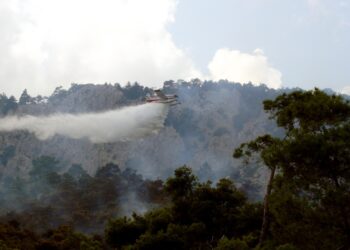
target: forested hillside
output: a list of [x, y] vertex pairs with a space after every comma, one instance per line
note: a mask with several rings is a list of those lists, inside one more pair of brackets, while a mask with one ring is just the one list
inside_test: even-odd
[[[277, 91], [264, 86], [242, 85], [223, 81], [219, 83], [194, 81], [190, 82], [174, 81], [164, 82], [164, 92], [178, 94], [181, 104], [170, 109], [164, 128], [158, 134], [135, 141], [98, 144], [93, 144], [86, 140], [78, 140], [57, 136], [45, 141], [38, 140], [33, 134], [23, 131], [19, 131], [11, 133], [1, 133], [0, 139], [1, 173], [5, 176], [27, 176], [32, 168], [32, 160], [42, 156], [50, 156], [56, 158], [59, 162], [61, 172], [65, 172], [74, 164], [78, 164], [87, 172], [92, 175], [101, 167], [111, 162], [118, 165], [121, 169], [130, 168], [134, 169], [146, 178], [155, 179], [168, 177], [176, 167], [186, 164], [190, 165], [201, 180], [211, 179], [215, 181], [222, 177], [229, 176], [240, 182], [246, 174], [250, 179], [264, 178], [260, 172], [255, 169], [250, 169], [248, 174], [244, 169], [240, 168], [238, 163], [231, 158], [231, 149], [244, 141], [266, 132], [275, 133], [276, 127], [269, 121], [262, 109], [261, 104], [264, 99], [276, 96]], [[145, 96], [152, 91], [138, 84], [134, 84], [121, 87], [117, 84], [94, 85], [90, 84], [84, 85], [73, 84], [68, 91], [58, 87], [50, 97], [31, 97], [25, 90], [17, 103], [12, 98], [8, 98], [3, 94], [1, 109], [3, 115], [45, 115], [59, 112], [64, 113], [74, 113], [99, 112], [142, 103]]]
[[[266, 118], [261, 106], [262, 100], [275, 96], [277, 92], [264, 86], [242, 85], [223, 81], [219, 83], [194, 81], [164, 82], [164, 92], [178, 94], [181, 104], [170, 108], [164, 127], [159, 133], [139, 140], [94, 144], [85, 139], [77, 140], [57, 135], [43, 142], [27, 131], [2, 132], [0, 138], [1, 189], [0, 194], [1, 214], [3, 221], [15, 219], [20, 221], [23, 226], [41, 232], [62, 224], [68, 224], [83, 232], [101, 232], [108, 218], [115, 216], [129, 215], [133, 212], [143, 213], [153, 207], [159, 206], [166, 200], [162, 190], [162, 181], [171, 175], [176, 168], [185, 164], [190, 165], [201, 181], [216, 181], [224, 177], [232, 178], [238, 186], [244, 188], [252, 199], [258, 200], [262, 198], [266, 176], [266, 170], [255, 163], [249, 168], [243, 168], [240, 163], [232, 158], [232, 149], [241, 142], [252, 138], [269, 130], [274, 133], [276, 129]], [[32, 97], [25, 89], [18, 101], [13, 97], [1, 96], [0, 108], [2, 117], [31, 115], [42, 116], [57, 113], [71, 113], [75, 114], [104, 111], [143, 103], [146, 96], [153, 91], [136, 83], [121, 87], [117, 84], [94, 85], [90, 84], [82, 85], [74, 84], [67, 90], [58, 87], [50, 97]]]
[[[350, 105], [342, 96], [328, 95], [321, 91], [276, 91], [263, 86], [242, 85], [223, 81], [219, 83], [194, 81], [164, 82], [164, 93], [178, 94], [181, 104], [170, 108], [163, 130], [140, 140], [96, 144], [84, 139], [72, 139], [59, 136], [40, 141], [28, 131], [1, 133], [0, 249], [254, 249], [350, 249], [349, 226], [349, 129]], [[106, 84], [102, 85], [74, 85], [68, 90], [57, 88], [51, 97], [31, 97], [25, 90], [19, 100], [2, 94], [0, 108], [3, 116], [46, 115], [56, 112], [96, 112], [144, 103], [144, 97], [153, 91], [138, 84], [123, 86]]]

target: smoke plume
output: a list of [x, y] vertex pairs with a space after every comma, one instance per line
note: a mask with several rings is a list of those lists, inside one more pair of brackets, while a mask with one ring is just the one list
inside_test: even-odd
[[75, 139], [87, 138], [94, 143], [100, 143], [120, 141], [141, 138], [156, 132], [163, 127], [164, 120], [167, 114], [168, 106], [163, 104], [154, 103], [152, 104], [145, 104], [99, 113], [95, 113], [79, 114], [75, 115], [71, 114], [55, 114], [48, 116], [31, 116], [29, 115], [21, 117], [13, 116], [0, 119], [0, 131], [26, 130], [33, 133], [41, 140], [46, 140], [57, 134], [69, 137]]

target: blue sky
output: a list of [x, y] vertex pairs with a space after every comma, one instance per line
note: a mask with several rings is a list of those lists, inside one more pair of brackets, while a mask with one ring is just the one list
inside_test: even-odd
[[207, 64], [211, 59], [217, 49], [224, 47], [241, 51], [245, 53], [251, 53], [254, 49], [259, 48], [263, 50], [270, 63], [282, 73], [282, 86], [310, 88], [316, 86], [324, 88], [331, 88], [339, 90], [350, 84], [350, 1], [324, 0], [314, 1], [298, 0], [294, 1], [280, 0], [251, 0], [247, 1], [237, 0], [188, 0], [184, 1], [180, 0], [176, 12], [175, 21], [169, 28], [176, 44], [187, 51], [190, 56], [203, 72], [207, 70]]
[[257, 84], [264, 83], [271, 87], [330, 88], [350, 94], [350, 0], [172, 0], [9, 0], [0, 2], [0, 91], [18, 96], [26, 88], [31, 95], [43, 94], [48, 95], [58, 86], [69, 87], [71, 83], [92, 83], [96, 84], [138, 82], [151, 87], [160, 87], [165, 80], [189, 79], [196, 78], [216, 80], [225, 79], [236, 82]]

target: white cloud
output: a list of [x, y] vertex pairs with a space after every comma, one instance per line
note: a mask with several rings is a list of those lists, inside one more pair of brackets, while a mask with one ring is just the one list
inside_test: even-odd
[[[85, 83], [93, 83], [116, 82], [123, 83], [137, 81], [149, 86], [160, 86], [164, 80], [173, 79], [189, 79], [202, 76], [188, 56], [182, 50], [177, 47], [166, 27], [175, 20], [176, 0], [73, 0], [10, 0], [0, 2], [0, 92], [19, 95], [24, 88], [28, 88], [30, 94], [50, 94], [56, 86], [61, 85], [67, 88], [72, 82]], [[266, 83], [269, 87], [281, 87], [281, 73], [270, 65], [262, 50], [258, 49], [251, 54], [247, 54], [236, 50], [219, 49], [209, 65], [210, 78], [215, 80], [224, 79], [240, 82]]]
[[164, 80], [171, 79], [201, 77], [199, 73], [184, 52], [175, 45], [170, 34], [165, 27], [174, 20], [174, 15], [176, 7], [176, 0], [76, 0], [10, 0], [0, 2], [0, 68], [0, 92], [4, 92], [17, 95], [26, 87], [31, 94], [49, 94], [56, 85], [68, 86], [73, 82], [93, 82], [93, 83], [138, 81], [151, 86], [160, 85]]
[[340, 93], [343, 94], [350, 95], [350, 86], [345, 86], [344, 88], [340, 90]]
[[270, 87], [275, 88], [281, 87], [282, 82], [281, 78], [282, 76], [281, 72], [271, 66], [268, 62], [267, 58], [264, 54], [263, 50], [257, 49], [251, 54], [241, 52], [237, 50], [219, 49], [216, 53], [211, 61], [208, 66], [210, 74], [210, 78], [214, 80], [226, 79], [232, 81], [244, 83], [251, 82], [254, 84], [258, 84], [263, 83]]

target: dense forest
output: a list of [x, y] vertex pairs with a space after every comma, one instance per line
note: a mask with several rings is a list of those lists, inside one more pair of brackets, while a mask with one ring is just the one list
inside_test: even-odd
[[[350, 103], [344, 97], [316, 89], [311, 91], [288, 90], [283, 93], [268, 89], [264, 86], [257, 87], [228, 83], [182, 83], [165, 82], [164, 90], [170, 93], [179, 92], [185, 106], [169, 111], [165, 130], [174, 129], [188, 152], [185, 163], [174, 168], [167, 168], [163, 175], [150, 178], [140, 175], [140, 169], [133, 166], [142, 163], [143, 158], [129, 157], [120, 166], [114, 161], [98, 165], [94, 171], [82, 164], [73, 163], [56, 155], [32, 154], [26, 171], [17, 170], [22, 174], [14, 174], [15, 170], [10, 171], [21, 151], [18, 140], [33, 140], [28, 133], [3, 134], [2, 143], [11, 142], [1, 146], [1, 161], [2, 165], [0, 199], [1, 208], [0, 227], [0, 249], [276, 249], [280, 250], [305, 249], [350, 249], [350, 197], [349, 193], [350, 175]], [[3, 114], [19, 114], [29, 112], [49, 113], [53, 102], [60, 103], [59, 99], [69, 96], [69, 91], [56, 88], [56, 93], [48, 98], [31, 98], [25, 90], [18, 102], [3, 95], [0, 107]], [[213, 143], [207, 137], [216, 137], [217, 148], [230, 147], [224, 151], [234, 163], [228, 166], [228, 160], [221, 160], [222, 165], [213, 165], [208, 159], [197, 166], [190, 166], [203, 154], [191, 152], [191, 146], [196, 150], [216, 154], [213, 161], [221, 156], [207, 144]], [[139, 85], [131, 85], [120, 89], [128, 94], [129, 99], [118, 99], [110, 105], [127, 105], [139, 101], [150, 90]], [[230, 110], [235, 113], [230, 117], [226, 111], [234, 96], [249, 103], [238, 109]], [[214, 115], [198, 123], [199, 113], [210, 113], [210, 108], [215, 110]], [[264, 172], [266, 177], [259, 184], [253, 177], [257, 170]], [[190, 103], [194, 100], [211, 101], [210, 105], [202, 103], [203, 110]], [[219, 144], [228, 137], [236, 138], [235, 144]], [[68, 112], [80, 112], [78, 99]], [[241, 130], [258, 129], [243, 138]], [[105, 105], [96, 104], [91, 109], [101, 110]], [[109, 145], [103, 145], [106, 151], [116, 149]], [[55, 105], [64, 110], [69, 106]], [[74, 84], [73, 89], [85, 87]], [[215, 113], [221, 107], [222, 113]], [[179, 146], [170, 143], [169, 147]], [[256, 123], [258, 116], [261, 123]], [[206, 95], [200, 98], [195, 95]]]
[[[172, 174], [177, 167], [188, 164], [201, 181], [211, 180], [215, 182], [224, 177], [230, 176], [238, 186], [252, 186], [249, 196], [255, 199], [261, 199], [263, 195], [262, 188], [267, 178], [267, 171], [258, 164], [252, 164], [250, 168], [241, 168], [241, 162], [231, 157], [232, 149], [244, 141], [251, 140], [258, 136], [267, 132], [278, 134], [278, 128], [269, 120], [261, 105], [263, 100], [275, 97], [281, 90], [270, 89], [263, 85], [255, 86], [248, 84], [243, 85], [225, 81], [217, 82], [193, 80], [191, 82], [179, 81], [168, 81], [164, 83], [164, 93], [178, 94], [181, 104], [171, 108], [168, 113], [163, 129], [156, 134], [137, 140], [94, 144], [84, 139], [73, 139], [58, 135], [43, 141], [36, 138], [33, 134], [26, 131], [14, 131], [10, 133], [0, 132], [0, 176], [19, 177], [28, 177], [33, 165], [34, 160], [43, 156], [49, 156], [58, 160], [59, 173], [65, 173], [74, 165], [80, 165], [89, 175], [94, 176], [98, 169], [110, 163], [116, 164], [123, 170], [127, 168], [135, 170], [145, 178], [154, 180], [159, 179], [164, 180]], [[7, 97], [3, 93], [0, 105], [0, 116], [10, 116], [15, 115], [20, 117], [28, 115], [43, 116], [59, 113], [79, 114], [104, 112], [143, 103], [146, 95], [150, 94], [153, 90], [136, 83], [122, 87], [118, 84], [95, 85], [91, 84], [74, 84], [67, 90], [59, 87], [48, 97], [39, 96], [35, 97], [30, 96], [28, 91], [24, 90], [18, 101], [13, 97]]]

